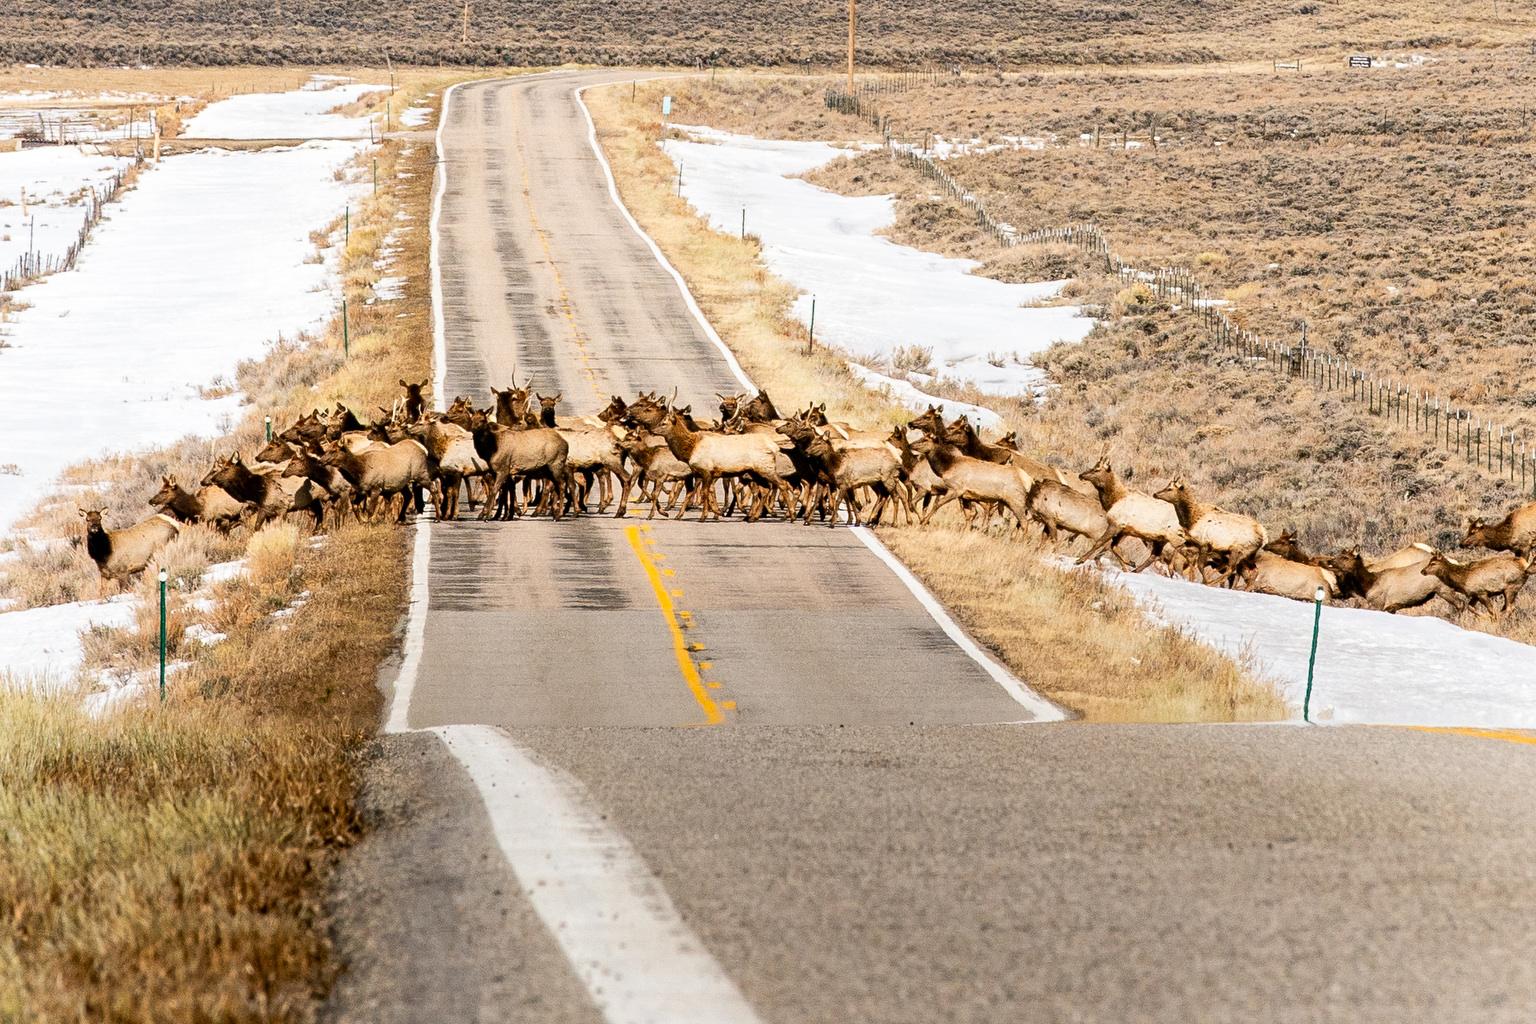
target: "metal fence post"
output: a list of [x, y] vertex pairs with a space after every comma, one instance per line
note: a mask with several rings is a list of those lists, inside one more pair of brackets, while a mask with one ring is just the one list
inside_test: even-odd
[[1304, 721], [1310, 723], [1310, 702], [1313, 690], [1314, 677], [1318, 640], [1319, 636], [1321, 611], [1325, 595], [1324, 587], [1317, 587], [1314, 596], [1315, 608], [1306, 686], [1303, 710]]
[[159, 603], [159, 694], [162, 705], [166, 698], [167, 615], [167, 593], [168, 571], [164, 568], [160, 568], [158, 575]]

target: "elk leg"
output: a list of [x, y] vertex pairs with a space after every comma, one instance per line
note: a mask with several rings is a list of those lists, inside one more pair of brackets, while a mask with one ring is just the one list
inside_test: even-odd
[[620, 468], [620, 469], [612, 471], [618, 482], [619, 488], [618, 503], [614, 518], [623, 518], [627, 516], [627, 510], [629, 494], [634, 477]]
[[[923, 514], [920, 522], [925, 525], [930, 521], [933, 515], [948, 503], [960, 498], [960, 492], [953, 490], [945, 490]], [[963, 500], [962, 510], [965, 506]]]
[[1111, 550], [1113, 545], [1120, 539], [1121, 533], [1117, 528], [1111, 525], [1094, 543], [1087, 552], [1082, 555], [1076, 560], [1075, 564], [1080, 565], [1095, 559], [1107, 550]]

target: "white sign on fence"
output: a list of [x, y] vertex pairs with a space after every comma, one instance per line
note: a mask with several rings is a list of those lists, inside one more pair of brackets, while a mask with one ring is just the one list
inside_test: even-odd
[[664, 117], [670, 116], [672, 105], [672, 97], [669, 95], [664, 95], [662, 103], [662, 113]]

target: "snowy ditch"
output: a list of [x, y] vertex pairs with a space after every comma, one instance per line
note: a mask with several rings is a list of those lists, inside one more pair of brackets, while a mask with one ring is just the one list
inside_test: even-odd
[[[339, 293], [334, 248], [317, 263], [310, 232], [331, 222], [366, 189], [366, 172], [338, 173], [367, 146], [367, 118], [340, 117], [327, 111], [379, 86], [351, 86], [277, 94], [241, 96], [210, 105], [212, 130], [236, 137], [316, 139], [293, 147], [244, 153], [210, 149], [172, 157], [147, 168], [98, 226], [75, 268], [20, 289], [23, 306], [0, 329], [0, 435], [6, 439], [0, 459], [0, 538], [51, 489], [63, 468], [91, 457], [144, 450], [183, 438], [221, 433], [237, 417], [242, 398], [226, 389], [240, 361], [260, 356], [271, 342], [318, 328], [334, 313]], [[72, 678], [80, 662], [79, 631], [94, 625], [120, 625], [132, 604], [115, 599], [0, 614], [0, 676], [57, 683]], [[37, 171], [8, 163], [40, 152], [69, 153], [58, 149], [0, 154], [0, 184], [24, 176], [36, 183]], [[67, 188], [77, 171], [56, 162], [53, 188]], [[116, 510], [118, 522], [149, 510]]]
[[[682, 171], [682, 194], [717, 231], [737, 233], [746, 210], [746, 229], [761, 238], [767, 268], [804, 291], [794, 311], [806, 321], [815, 294], [817, 335], [862, 359], [890, 359], [893, 346], [931, 346], [938, 377], [972, 383], [988, 394], [1038, 393], [1045, 377], [1028, 358], [1057, 340], [1080, 341], [1094, 325], [1075, 306], [1030, 307], [1059, 293], [1065, 282], [1012, 285], [974, 276], [976, 263], [920, 252], [874, 234], [895, 221], [891, 197], [847, 197], [823, 190], [795, 177], [851, 151], [823, 143], [765, 140], [699, 127], [672, 125], [690, 138], [663, 140], [662, 147]], [[1536, 728], [1536, 650], [1520, 643], [1467, 630], [1432, 616], [1389, 615], [1362, 609], [1328, 607], [1323, 612], [1313, 699], [1313, 719], [1332, 722]], [[1277, 597], [1208, 587], [1165, 577], [1105, 570], [1158, 618], [1236, 657], [1246, 657], [1299, 711], [1305, 689], [1313, 606]], [[896, 380], [852, 362], [851, 369], [869, 385], [916, 409], [938, 401], [918, 389], [930, 376], [911, 374]], [[943, 400], [949, 414], [970, 412], [986, 426], [998, 422], [993, 413]], [[1025, 147], [1035, 140], [1007, 140]]]

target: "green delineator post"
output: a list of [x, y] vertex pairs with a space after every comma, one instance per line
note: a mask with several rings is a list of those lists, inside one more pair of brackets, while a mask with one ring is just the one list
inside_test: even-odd
[[808, 355], [814, 348], [814, 333], [816, 306], [816, 300], [813, 295], [811, 303], [808, 334]]
[[372, 179], [373, 193], [376, 197], [378, 184], [377, 175], [377, 158], [372, 159]]
[[342, 301], [342, 319], [344, 350], [344, 357], [349, 358], [350, 349], [349, 338], [348, 300], [344, 297]]
[[165, 702], [166, 696], [167, 615], [167, 590], [168, 572], [163, 567], [158, 573], [159, 593], [159, 693], [161, 702]]
[[1312, 693], [1321, 613], [1325, 592], [1320, 586], [1315, 592], [1315, 610], [1306, 688], [1304, 699], [1303, 717], [1305, 722], [1310, 723], [1310, 701]]
[[271, 423], [271, 418], [269, 415], [264, 417], [265, 441], [270, 442], [272, 438]]
[[350, 208], [348, 204], [344, 209], [344, 246], [349, 245], [350, 233]]

